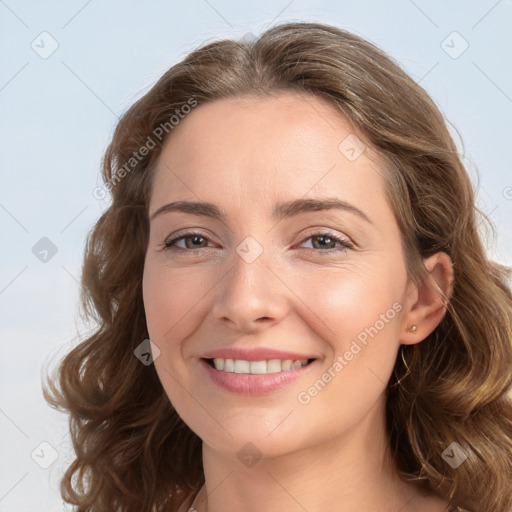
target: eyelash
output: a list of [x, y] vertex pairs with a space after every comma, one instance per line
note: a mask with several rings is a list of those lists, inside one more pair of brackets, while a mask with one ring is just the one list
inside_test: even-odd
[[[345, 239], [334, 236], [326, 232], [319, 232], [310, 235], [303, 240], [300, 244], [302, 244], [306, 241], [312, 238], [327, 237], [331, 240], [341, 245], [341, 247], [321, 250], [323, 249], [307, 248], [316, 252], [326, 254], [338, 253], [353, 249], [353, 245]], [[198, 236], [206, 240], [210, 240], [199, 232], [187, 232], [174, 238], [165, 241], [162, 245], [162, 251], [178, 251], [182, 252], [195, 253], [207, 248], [185, 249], [174, 245], [180, 240], [195, 236]]]

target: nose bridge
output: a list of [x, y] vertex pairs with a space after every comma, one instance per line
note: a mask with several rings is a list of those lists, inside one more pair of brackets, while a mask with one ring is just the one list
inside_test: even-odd
[[225, 321], [229, 321], [234, 326], [242, 330], [250, 330], [257, 329], [265, 318], [265, 323], [272, 323], [277, 321], [285, 315], [287, 300], [285, 294], [286, 288], [274, 274], [271, 269], [272, 250], [264, 249], [262, 244], [252, 237], [246, 237], [234, 250], [232, 257], [232, 268], [225, 274], [220, 283], [213, 310], [215, 318]]

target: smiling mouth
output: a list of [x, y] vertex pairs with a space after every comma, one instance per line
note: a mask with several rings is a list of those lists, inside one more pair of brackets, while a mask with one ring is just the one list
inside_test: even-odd
[[219, 371], [228, 373], [247, 374], [256, 375], [277, 373], [299, 369], [310, 364], [317, 359], [314, 358], [301, 360], [285, 360], [275, 359], [256, 361], [240, 360], [217, 358], [202, 358], [213, 368]]

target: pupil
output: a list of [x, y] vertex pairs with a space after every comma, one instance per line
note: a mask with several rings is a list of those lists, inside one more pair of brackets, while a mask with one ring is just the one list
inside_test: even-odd
[[195, 235], [191, 237], [192, 241], [192, 245], [195, 246], [198, 241], [202, 238], [203, 238], [203, 237], [199, 235]]
[[[322, 247], [326, 245], [325, 240], [330, 241], [331, 241], [331, 238], [329, 236], [323, 235], [319, 235], [321, 236], [314, 237], [318, 240], [324, 240], [324, 243], [320, 243], [321, 248]], [[329, 243], [328, 241], [327, 243]]]

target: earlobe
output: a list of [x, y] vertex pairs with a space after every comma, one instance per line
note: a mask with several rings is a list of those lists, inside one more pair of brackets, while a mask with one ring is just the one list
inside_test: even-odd
[[403, 333], [401, 339], [401, 344], [415, 344], [426, 338], [439, 324], [445, 315], [447, 306], [453, 290], [454, 273], [452, 260], [449, 255], [443, 252], [439, 252], [424, 260], [424, 265], [427, 273], [422, 281], [416, 288], [416, 301], [411, 306], [404, 320]]

